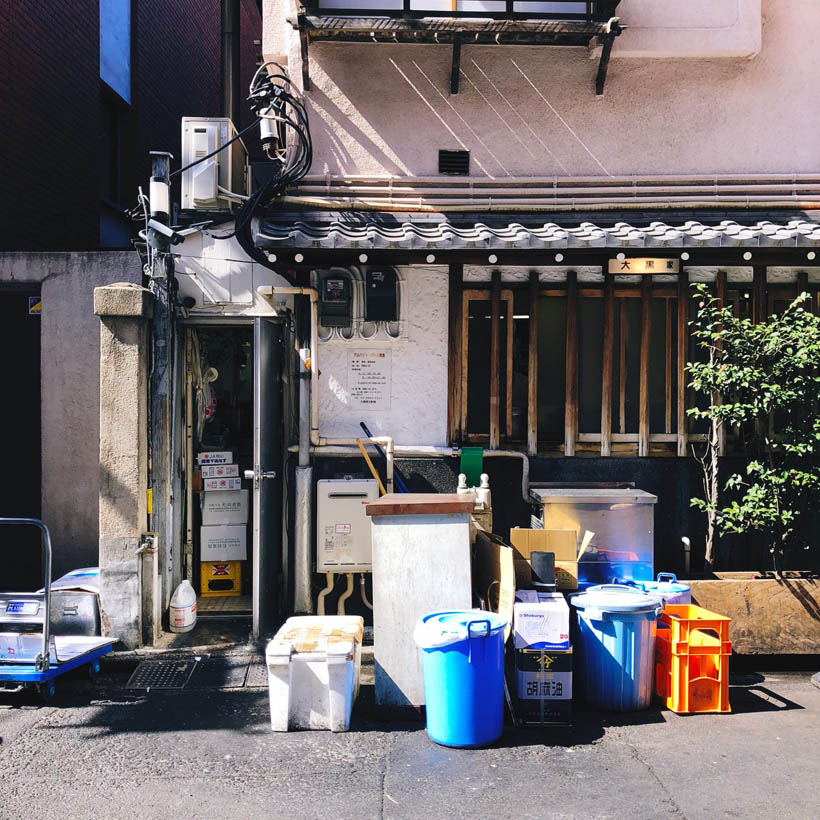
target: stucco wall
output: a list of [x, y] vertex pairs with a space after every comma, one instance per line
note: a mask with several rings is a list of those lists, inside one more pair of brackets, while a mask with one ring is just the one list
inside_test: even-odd
[[[444, 267], [399, 268], [401, 279], [401, 295], [406, 317], [403, 338], [391, 339], [382, 333], [370, 340], [358, 338], [349, 340], [334, 338], [319, 345], [320, 385], [320, 428], [322, 436], [332, 438], [354, 438], [363, 436], [359, 423], [364, 420], [374, 435], [391, 435], [397, 444], [414, 445], [442, 445], [446, 443], [447, 413], [448, 273]], [[350, 405], [348, 352], [356, 350], [390, 351], [391, 367], [391, 393], [389, 410], [354, 409]]]
[[[820, 115], [811, 78], [820, 75], [820, 10], [814, 0], [766, 1], [761, 52], [752, 59], [618, 59], [619, 43], [615, 45], [604, 97], [596, 99], [593, 82], [597, 65], [585, 48], [505, 46], [487, 47], [463, 46], [461, 58], [461, 91], [450, 96], [451, 49], [447, 46], [325, 43], [310, 44], [311, 91], [307, 95], [314, 146], [313, 174], [350, 175], [436, 175], [439, 148], [471, 150], [471, 174], [477, 177], [611, 175], [701, 173], [815, 173]], [[264, 47], [266, 55], [286, 47], [292, 74], [299, 82], [302, 70], [297, 36], [283, 20], [287, 11], [274, 2], [264, 24]]]
[[141, 270], [137, 254], [124, 252], [94, 253], [18, 253], [0, 254], [0, 289], [5, 281], [40, 284], [43, 301], [41, 343], [42, 495], [42, 515], [51, 532], [54, 549], [53, 571], [55, 577], [74, 567], [97, 564], [98, 550], [99, 435], [99, 320], [93, 311], [93, 291], [96, 286], [121, 281], [140, 282]]

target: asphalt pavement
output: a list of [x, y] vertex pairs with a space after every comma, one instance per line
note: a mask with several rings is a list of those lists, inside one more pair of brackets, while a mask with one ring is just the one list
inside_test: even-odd
[[418, 720], [388, 721], [372, 707], [372, 687], [363, 686], [350, 733], [304, 732], [277, 734], [269, 730], [267, 692], [261, 687], [214, 690], [146, 691], [124, 689], [128, 672], [114, 672], [92, 684], [77, 676], [61, 683], [62, 693], [54, 704], [42, 705], [27, 695], [0, 695], [0, 819], [88, 818], [139, 820], [143, 818], [284, 818], [288, 819], [441, 818], [538, 820], [688, 818], [812, 818], [820, 815], [820, 692], [807, 672], [747, 673], [733, 677], [731, 715], [681, 716], [656, 708], [637, 714], [609, 714], [578, 708], [572, 730], [506, 728], [499, 744], [484, 750], [453, 750], [434, 745]]

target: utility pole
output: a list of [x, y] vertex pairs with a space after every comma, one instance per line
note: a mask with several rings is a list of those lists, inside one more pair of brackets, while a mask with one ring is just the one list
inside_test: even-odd
[[[168, 243], [155, 229], [149, 229], [149, 242], [152, 259], [150, 288], [155, 298], [154, 315], [152, 327], [152, 361], [150, 373], [150, 486], [152, 494], [151, 528], [157, 537], [159, 550], [158, 560], [157, 599], [162, 599], [163, 609], [167, 606], [171, 591], [170, 572], [172, 565], [173, 533], [169, 512], [171, 508], [171, 467], [172, 455], [170, 451], [171, 405], [174, 347], [174, 324], [173, 315], [174, 283], [173, 260], [168, 252]], [[170, 154], [166, 152], [151, 152], [152, 172], [150, 183], [151, 220], [167, 227], [170, 223]], [[157, 622], [155, 629], [157, 636], [160, 628]]]

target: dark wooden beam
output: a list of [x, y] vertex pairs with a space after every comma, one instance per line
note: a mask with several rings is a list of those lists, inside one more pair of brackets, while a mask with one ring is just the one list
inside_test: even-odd
[[639, 397], [639, 456], [644, 457], [649, 456], [650, 411], [649, 384], [649, 354], [651, 327], [651, 301], [652, 283], [651, 276], [644, 276], [641, 282], [641, 327], [640, 350]]
[[672, 378], [674, 366], [674, 357], [672, 341], [673, 321], [671, 299], [667, 298], [664, 300], [665, 310], [665, 408], [664, 433], [671, 434], [672, 430]]
[[564, 453], [568, 456], [574, 456], [578, 427], [578, 287], [576, 271], [567, 271], [567, 302], [566, 347], [565, 397], [565, 432]]
[[766, 277], [766, 266], [762, 265], [755, 265], [753, 269], [752, 312], [752, 319], [755, 324], [759, 323], [765, 320], [767, 312]]
[[460, 75], [461, 41], [459, 38], [454, 38], [452, 45], [452, 59], [451, 72], [450, 91], [453, 95], [458, 94], [459, 90]]
[[677, 456], [686, 457], [688, 442], [686, 420], [686, 374], [685, 369], [688, 356], [688, 307], [689, 301], [688, 272], [681, 270], [678, 279], [677, 320]]
[[539, 293], [539, 276], [538, 271], [530, 271], [529, 278], [529, 336], [528, 369], [528, 452], [530, 456], [536, 455], [538, 450], [538, 315]]
[[449, 269], [449, 293], [448, 310], [449, 314], [448, 343], [448, 443], [459, 443], [462, 437], [461, 420], [461, 412], [462, 394], [461, 390], [463, 361], [462, 356], [462, 333], [463, 311], [462, 299], [463, 281], [463, 266], [454, 262]]
[[[716, 278], [716, 297], [721, 310], [726, 304], [727, 274], [725, 270], [718, 270]], [[726, 444], [726, 428], [724, 423], [720, 428], [718, 435], [718, 452], [721, 456], [725, 454]], [[718, 406], [722, 401], [722, 397], [718, 392], [712, 395], [712, 403]], [[722, 349], [722, 345], [719, 340], [717, 344], [718, 349]]]
[[620, 299], [619, 322], [619, 434], [626, 434], [626, 352], [628, 340], [628, 324], [625, 299]]
[[605, 274], [603, 333], [602, 386], [601, 399], [601, 456], [611, 456], [612, 403], [613, 381], [614, 337], [614, 295], [613, 278]]
[[311, 90], [311, 85], [309, 63], [309, 35], [306, 20], [307, 15], [301, 11], [297, 16], [301, 50], [302, 74], [303, 91], [307, 92]]
[[499, 320], [500, 308], [500, 271], [495, 269], [492, 274], [491, 309], [491, 351], [490, 374], [490, 416], [489, 449], [498, 449], [500, 444], [500, 386], [499, 382], [500, 336]]
[[596, 96], [603, 96], [604, 90], [611, 53], [616, 34], [608, 34], [603, 37], [603, 42], [602, 51], [596, 78]]

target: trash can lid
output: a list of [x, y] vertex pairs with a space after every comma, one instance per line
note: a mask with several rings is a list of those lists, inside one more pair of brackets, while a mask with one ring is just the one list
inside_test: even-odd
[[507, 625], [507, 620], [496, 613], [480, 610], [460, 610], [434, 613], [423, 616], [417, 623], [414, 632], [414, 639], [418, 646], [428, 649], [441, 647], [457, 643], [472, 638], [486, 638], [503, 630]]
[[580, 609], [590, 608], [605, 612], [638, 613], [654, 611], [662, 604], [662, 598], [657, 594], [648, 593], [635, 587], [617, 584], [605, 584], [590, 587], [584, 592], [570, 597], [570, 603]]

